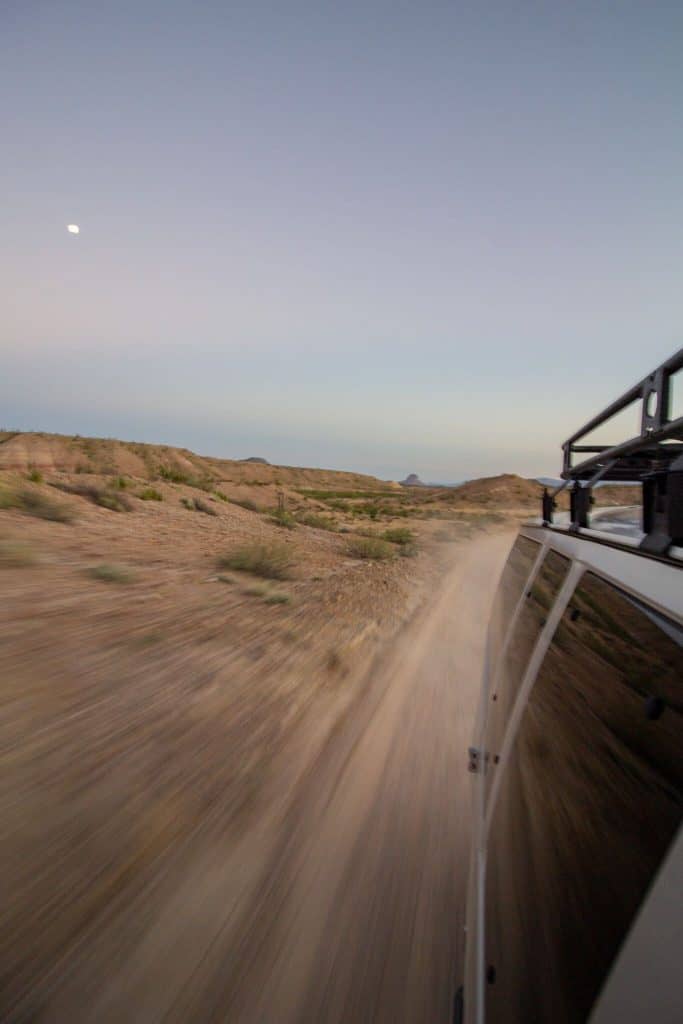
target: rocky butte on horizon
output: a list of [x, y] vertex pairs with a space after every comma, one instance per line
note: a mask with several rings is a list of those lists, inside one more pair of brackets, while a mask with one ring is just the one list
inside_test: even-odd
[[425, 486], [417, 474], [411, 473], [403, 480], [399, 481], [401, 486]]

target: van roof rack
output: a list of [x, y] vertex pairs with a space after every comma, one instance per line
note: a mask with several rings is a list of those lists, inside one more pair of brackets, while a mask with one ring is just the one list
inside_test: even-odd
[[[552, 492], [545, 490], [543, 497], [543, 521], [551, 524], [557, 493], [570, 486], [570, 529], [575, 531], [589, 526], [589, 512], [593, 502], [591, 492], [596, 483], [609, 481], [643, 483], [642, 519], [644, 536], [640, 549], [656, 554], [665, 554], [671, 545], [683, 544], [683, 416], [671, 420], [672, 392], [671, 382], [674, 375], [683, 368], [683, 347], [590, 421], [563, 443], [562, 484]], [[641, 404], [641, 433], [614, 445], [580, 444], [581, 439], [639, 400]]]

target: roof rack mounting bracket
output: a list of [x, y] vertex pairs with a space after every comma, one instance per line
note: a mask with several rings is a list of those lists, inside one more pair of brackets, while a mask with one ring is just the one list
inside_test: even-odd
[[[671, 379], [683, 366], [683, 347], [586, 424], [563, 444], [563, 485], [552, 493], [544, 490], [542, 508], [543, 523], [551, 524], [556, 494], [570, 483], [570, 529], [576, 531], [588, 527], [593, 487], [599, 482], [643, 483], [643, 531], [645, 536], [640, 546], [642, 550], [658, 554], [665, 553], [671, 545], [683, 545], [683, 415], [671, 420]], [[642, 402], [639, 435], [612, 445], [578, 443], [636, 401]]]
[[639, 549], [652, 554], [665, 554], [672, 545], [683, 545], [683, 456], [679, 456], [671, 465], [667, 471], [654, 472], [643, 480], [643, 531], [645, 535]]

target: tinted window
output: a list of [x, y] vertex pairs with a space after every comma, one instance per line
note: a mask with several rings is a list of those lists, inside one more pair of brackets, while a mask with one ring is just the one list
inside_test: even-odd
[[541, 545], [519, 534], [511, 550], [495, 596], [489, 627], [489, 660], [490, 670], [494, 672], [510, 621], [527, 581]]
[[501, 665], [498, 677], [493, 684], [486, 741], [486, 749], [490, 756], [494, 756], [499, 752], [508, 720], [530, 657], [551, 608], [569, 570], [570, 560], [552, 550], [548, 550], [533, 584], [527, 593]]
[[682, 630], [591, 574], [586, 574], [567, 608], [535, 683], [516, 738], [510, 763], [506, 766], [489, 836], [486, 887], [486, 957], [491, 968], [487, 988], [487, 1022], [584, 1022], [649, 885], [679, 825], [683, 792], [683, 657]]

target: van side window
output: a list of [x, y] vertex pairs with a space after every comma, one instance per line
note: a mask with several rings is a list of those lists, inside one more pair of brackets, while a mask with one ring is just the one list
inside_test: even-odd
[[489, 629], [489, 665], [492, 672], [495, 668], [511, 618], [528, 579], [540, 548], [540, 544], [519, 534], [508, 556], [493, 603]]
[[593, 574], [586, 573], [570, 601], [543, 662], [520, 723], [509, 762], [501, 766], [502, 780], [489, 835], [486, 874], [486, 955], [491, 983], [487, 985], [487, 1022], [551, 1021], [560, 1024], [585, 1021], [644, 897], [681, 823], [683, 796], [683, 629]]
[[530, 657], [551, 609], [569, 570], [571, 560], [549, 548], [531, 587], [527, 593], [501, 665], [498, 677], [494, 678], [489, 711], [489, 721], [486, 733], [486, 748], [491, 757], [500, 752], [506, 726]]

